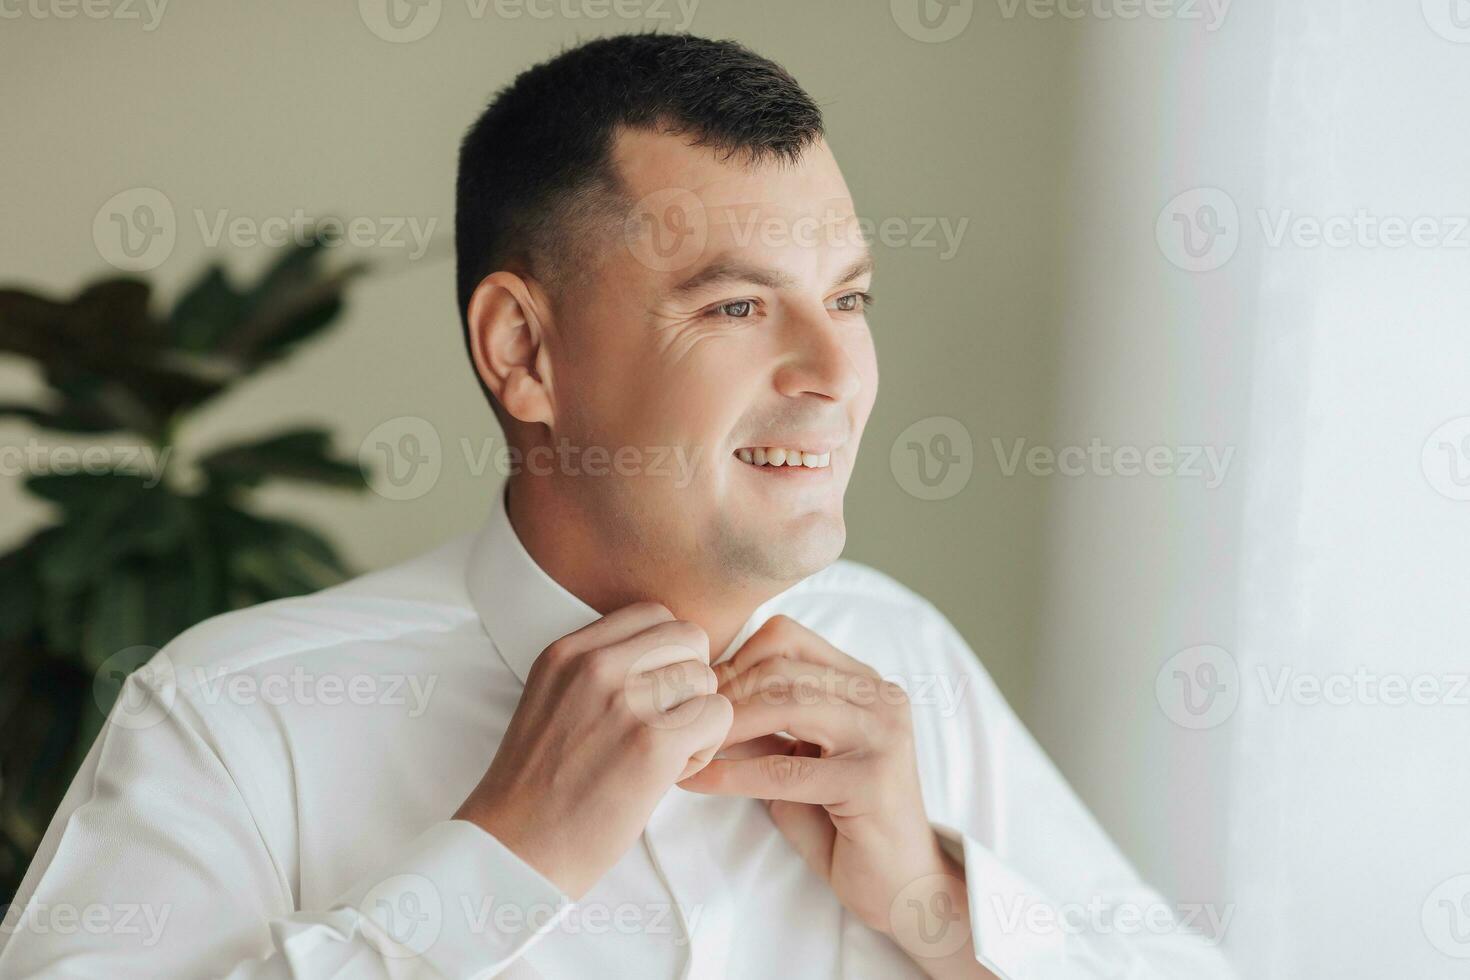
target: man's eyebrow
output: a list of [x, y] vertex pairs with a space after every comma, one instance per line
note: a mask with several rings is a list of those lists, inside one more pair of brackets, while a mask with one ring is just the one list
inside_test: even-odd
[[[779, 270], [755, 265], [721, 254], [701, 269], [669, 290], [669, 295], [673, 297], [687, 296], [712, 286], [733, 283], [749, 283], [774, 290], [791, 289], [795, 284], [794, 278]], [[874, 261], [871, 252], [865, 250], [864, 254], [840, 273], [833, 282], [832, 286], [841, 286], [860, 278], [874, 270]]]
[[872, 272], [876, 266], [871, 252], [865, 249], [863, 255], [844, 270], [833, 282], [833, 286], [840, 286], [848, 284]]
[[787, 289], [794, 285], [794, 279], [787, 274], [774, 269], [753, 265], [721, 254], [695, 273], [670, 289], [670, 295], [678, 297], [687, 296], [711, 286], [739, 282], [750, 283], [774, 290]]

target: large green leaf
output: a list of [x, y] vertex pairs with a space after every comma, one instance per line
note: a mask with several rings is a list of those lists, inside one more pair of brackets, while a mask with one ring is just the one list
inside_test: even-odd
[[94, 401], [65, 401], [59, 408], [52, 410], [21, 403], [0, 403], [0, 417], [19, 417], [41, 428], [74, 433], [95, 433], [118, 430], [125, 427], [126, 423], [108, 412], [104, 406]]
[[148, 491], [144, 478], [132, 473], [115, 471], [103, 474], [41, 474], [28, 477], [25, 483], [27, 490], [62, 507], [67, 512], [89, 511], [106, 500], [122, 496], [131, 499]]
[[347, 281], [365, 268], [358, 264], [336, 272], [324, 272], [319, 257], [324, 246], [315, 238], [306, 244], [286, 248], [250, 289], [233, 287], [221, 266], [212, 267], [185, 292], [169, 318], [169, 331], [181, 349], [215, 354], [241, 364], [258, 364], [280, 357], [291, 348], [322, 330], [342, 312], [342, 293]]
[[67, 510], [67, 521], [61, 526], [55, 542], [39, 557], [38, 574], [45, 586], [66, 591], [78, 589], [107, 576], [120, 558], [131, 555], [160, 556], [180, 547], [188, 525], [188, 501], [172, 493], [165, 485], [147, 486], [141, 479], [117, 474], [32, 477], [27, 485], [58, 502]]
[[221, 339], [242, 322], [250, 306], [246, 296], [232, 287], [219, 264], [209, 266], [202, 276], [182, 294], [169, 317], [169, 330], [175, 345], [184, 350], [199, 352], [214, 352]]
[[356, 489], [366, 486], [359, 464], [331, 457], [330, 450], [330, 435], [325, 429], [301, 428], [259, 440], [225, 447], [201, 458], [200, 466], [214, 483], [229, 486], [251, 487], [268, 478], [281, 477]]
[[148, 313], [148, 285], [140, 280], [112, 279], [92, 284], [70, 301], [57, 301], [18, 289], [0, 289], [0, 352], [22, 355], [36, 362], [47, 381], [61, 396], [66, 405], [57, 411], [64, 417], [105, 418], [153, 435], [162, 430], [173, 413], [202, 401], [222, 388], [219, 379], [190, 370], [189, 365], [165, 361], [168, 341], [165, 331]]
[[54, 356], [58, 349], [85, 340], [89, 346], [73, 350], [75, 361], [91, 364], [102, 363], [116, 356], [130, 357], [156, 349], [165, 341], [161, 329], [149, 314], [150, 286], [143, 280], [120, 277], [93, 282], [70, 301], [55, 300], [20, 289], [0, 289], [0, 350], [26, 355], [42, 361], [59, 360]]

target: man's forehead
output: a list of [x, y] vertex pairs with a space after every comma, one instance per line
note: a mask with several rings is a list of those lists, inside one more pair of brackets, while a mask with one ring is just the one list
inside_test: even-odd
[[624, 128], [615, 137], [612, 156], [626, 191], [634, 201], [691, 195], [704, 207], [711, 230], [722, 224], [747, 222], [758, 216], [762, 220], [813, 219], [822, 224], [845, 223], [854, 217], [855, 209], [844, 180], [827, 143], [820, 139], [806, 149], [798, 160], [772, 159], [752, 165], [739, 153], [731, 154], [706, 146], [690, 146], [688, 136]]

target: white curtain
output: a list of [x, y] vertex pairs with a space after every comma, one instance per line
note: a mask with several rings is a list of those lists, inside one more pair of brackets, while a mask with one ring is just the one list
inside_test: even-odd
[[1127, 478], [1097, 471], [1051, 481], [1046, 612], [1032, 708], [1039, 737], [1145, 873], [1182, 902], [1208, 903], [1228, 918], [1222, 942], [1243, 976], [1255, 978], [1456, 977], [1470, 975], [1470, 404], [1470, 4], [1464, 0], [1282, 0], [1233, 8], [1216, 31], [1188, 22], [1096, 20], [1081, 25], [1076, 173], [1068, 197], [1059, 403], [1054, 443], [1233, 449], [1228, 475], [1215, 489], [1184, 472]]

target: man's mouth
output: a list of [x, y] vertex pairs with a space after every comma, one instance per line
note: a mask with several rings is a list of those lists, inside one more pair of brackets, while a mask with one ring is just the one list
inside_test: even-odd
[[747, 447], [736, 450], [734, 454], [740, 461], [757, 467], [770, 468], [789, 468], [826, 469], [831, 465], [831, 451], [818, 452], [789, 447]]

